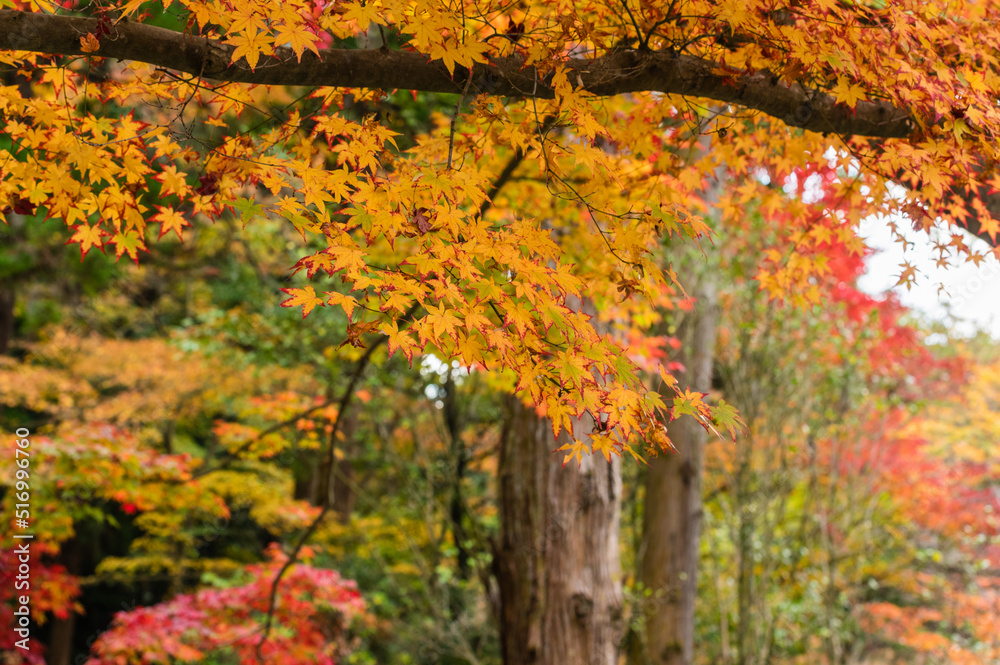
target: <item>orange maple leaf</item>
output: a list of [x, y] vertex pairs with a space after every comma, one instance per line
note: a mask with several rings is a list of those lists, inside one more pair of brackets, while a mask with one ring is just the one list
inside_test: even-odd
[[80, 37], [81, 50], [85, 53], [92, 53], [98, 51], [100, 47], [100, 43], [97, 37], [92, 33], [88, 33], [85, 35]]
[[316, 295], [314, 288], [311, 285], [304, 288], [283, 288], [282, 291], [291, 296], [291, 297], [281, 303], [281, 307], [294, 307], [301, 306], [303, 309], [303, 319], [317, 306], [324, 305], [324, 300]]

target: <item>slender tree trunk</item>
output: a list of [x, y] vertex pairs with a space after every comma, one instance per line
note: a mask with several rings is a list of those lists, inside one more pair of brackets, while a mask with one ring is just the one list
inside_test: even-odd
[[334, 456], [328, 463], [333, 465], [333, 473], [328, 476], [333, 485], [332, 489], [331, 506], [339, 522], [343, 524], [349, 524], [351, 519], [356, 498], [355, 459], [357, 452], [357, 440], [360, 411], [356, 408], [348, 407], [348, 412], [344, 414], [344, 419], [340, 429], [343, 435], [343, 445], [339, 447], [342, 454], [339, 458]]
[[463, 481], [467, 464], [467, 451], [461, 436], [463, 426], [457, 396], [457, 389], [454, 378], [454, 369], [449, 369], [445, 385], [444, 414], [445, 428], [448, 434], [450, 458], [454, 470], [449, 480], [451, 487], [451, 495], [449, 499], [449, 513], [458, 569], [458, 578], [462, 581], [468, 580], [471, 573], [471, 555], [466, 546], [467, 535], [465, 528], [463, 488]]
[[0, 288], [0, 354], [6, 354], [13, 339], [14, 329], [14, 320], [15, 294], [13, 284], [9, 284]]
[[[71, 609], [65, 618], [53, 617], [46, 661], [49, 665], [68, 665], [72, 662], [73, 646], [76, 618], [76, 612]], [[79, 540], [75, 538], [63, 544], [60, 554], [61, 563], [66, 567], [67, 572], [73, 575], [79, 575], [81, 568], [82, 552]]]
[[[307, 494], [312, 505], [319, 506], [328, 498], [332, 509], [338, 521], [344, 525], [350, 522], [355, 502], [355, 472], [354, 461], [357, 444], [356, 440], [359, 421], [359, 410], [350, 407], [344, 415], [340, 430], [343, 445], [329, 447], [318, 454], [318, 462], [310, 480]], [[339, 450], [340, 456], [335, 455]]]
[[[569, 439], [565, 432], [554, 440], [550, 422], [512, 398], [500, 449], [499, 488], [501, 535], [495, 554], [500, 596], [501, 642], [504, 665], [616, 665], [622, 630], [622, 602], [618, 544], [621, 494], [620, 460], [614, 456], [609, 463], [599, 454], [562, 467], [563, 454], [552, 452]], [[592, 422], [579, 421], [575, 427], [578, 438], [592, 429]]]
[[340, 524], [350, 524], [356, 499], [355, 489], [357, 480], [355, 476], [354, 456], [346, 453], [343, 459], [334, 459], [334, 486], [332, 508]]
[[[692, 665], [694, 649], [694, 617], [700, 537], [703, 512], [701, 491], [704, 449], [707, 433], [693, 418], [684, 416], [669, 424], [668, 433], [677, 450], [677, 454], [664, 454], [651, 461], [646, 473], [642, 546], [640, 554], [640, 571], [642, 583], [653, 594], [644, 604], [646, 660], [657, 665]], [[694, 310], [682, 325], [680, 335], [682, 343], [679, 360], [686, 369], [678, 378], [683, 386], [706, 393], [710, 390], [717, 315], [714, 285], [707, 281], [702, 286]]]
[[754, 563], [753, 540], [756, 529], [755, 519], [747, 505], [750, 498], [746, 489], [749, 473], [748, 451], [743, 454], [736, 484], [738, 488], [737, 493], [738, 528], [737, 549], [739, 559], [737, 592], [739, 613], [737, 632], [737, 665], [747, 665], [755, 660], [751, 655], [756, 652], [757, 641], [753, 639], [754, 623], [760, 619], [751, 615], [751, 609], [754, 599]]

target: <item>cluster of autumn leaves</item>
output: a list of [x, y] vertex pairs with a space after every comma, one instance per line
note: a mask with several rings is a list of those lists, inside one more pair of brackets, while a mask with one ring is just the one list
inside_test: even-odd
[[[100, 555], [92, 580], [130, 584], [149, 578], [171, 579], [172, 602], [123, 612], [92, 646], [92, 663], [112, 663], [141, 654], [150, 662], [189, 661], [224, 648], [235, 648], [249, 663], [260, 633], [253, 620], [267, 612], [271, 584], [288, 557], [274, 544], [264, 565], [246, 567], [226, 556], [206, 556], [203, 548], [234, 530], [235, 513], [245, 511], [254, 524], [275, 536], [296, 532], [317, 516], [318, 508], [293, 498], [293, 478], [280, 462], [289, 438], [264, 436], [248, 423], [308, 412], [315, 400], [294, 390], [302, 384], [278, 371], [266, 380], [153, 339], [126, 341], [56, 332], [20, 363], [4, 358], [0, 381], [6, 413], [31, 414], [49, 423], [33, 440], [32, 531], [41, 557], [32, 580], [32, 617], [40, 625], [87, 609], [79, 603], [82, 580], [60, 564], [65, 547], [91, 547], [104, 531], [117, 532], [127, 523], [142, 531], [123, 557]], [[340, 580], [335, 572], [310, 566], [308, 549], [287, 575], [274, 618], [280, 627], [266, 648], [292, 662], [312, 662], [323, 653], [330, 660], [343, 647], [343, 630], [366, 611], [354, 583]], [[223, 412], [235, 399], [240, 401], [241, 430], [233, 433], [233, 423], [219, 422], [214, 427], [223, 455], [234, 439], [260, 438], [257, 446], [242, 446], [243, 468], [206, 469], [211, 463], [202, 456], [192, 455], [185, 434], [197, 420]], [[297, 449], [313, 450], [332, 415], [328, 409], [295, 421]], [[232, 580], [221, 588], [185, 594], [191, 579], [213, 574]], [[4, 583], [5, 601], [14, 590], [13, 584]], [[35, 655], [43, 651], [37, 639], [31, 645]], [[13, 608], [4, 603], [5, 623]], [[250, 386], [275, 392], [255, 394]], [[341, 618], [337, 625], [325, 613]]]

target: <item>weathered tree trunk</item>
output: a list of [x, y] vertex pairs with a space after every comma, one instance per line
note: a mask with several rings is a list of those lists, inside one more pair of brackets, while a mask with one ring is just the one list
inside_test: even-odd
[[[501, 528], [500, 541], [495, 553], [500, 596], [501, 643], [504, 665], [616, 665], [622, 630], [622, 601], [618, 542], [621, 493], [620, 459], [613, 457], [610, 463], [598, 454], [585, 459], [578, 467], [574, 461], [562, 467], [563, 454], [552, 452], [570, 438], [564, 433], [554, 440], [550, 422], [512, 398], [500, 449], [499, 492]], [[576, 424], [577, 437], [586, 436], [593, 424], [582, 421]]]
[[[646, 661], [658, 665], [692, 665], [694, 645], [694, 612], [697, 589], [697, 572], [702, 516], [702, 473], [706, 431], [692, 417], [684, 416], [668, 424], [668, 434], [679, 453], [662, 455], [651, 461], [645, 477], [645, 494], [643, 520], [643, 537], [640, 555], [640, 573], [643, 585], [653, 593], [644, 604]], [[678, 378], [682, 386], [690, 386], [692, 390], [707, 393], [710, 389], [717, 316], [715, 291], [712, 283], [704, 283], [694, 309], [680, 328], [681, 347], [679, 360], [686, 369]]]

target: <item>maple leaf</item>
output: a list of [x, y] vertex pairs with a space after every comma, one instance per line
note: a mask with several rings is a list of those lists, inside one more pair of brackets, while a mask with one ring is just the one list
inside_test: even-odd
[[282, 288], [281, 290], [292, 297], [280, 303], [282, 307], [295, 307], [302, 306], [304, 319], [315, 307], [324, 305], [324, 300], [316, 295], [314, 288], [310, 285], [303, 288]]
[[412, 219], [421, 235], [428, 233], [433, 228], [428, 214], [430, 212], [426, 208], [420, 207], [414, 213]]
[[138, 251], [147, 251], [144, 243], [140, 235], [133, 229], [128, 231], [115, 233], [109, 242], [115, 244], [116, 258], [120, 259], [122, 255], [126, 254], [134, 261], [138, 264]]
[[621, 451], [619, 446], [612, 437], [606, 434], [593, 434], [590, 438], [592, 451], [601, 453], [608, 462], [610, 462], [612, 454], [621, 457]]
[[556, 449], [555, 452], [559, 452], [566, 451], [566, 455], [563, 460], [563, 467], [571, 460], [575, 458], [578, 462], [578, 467], [582, 462], [582, 458], [584, 454], [589, 454], [585, 444], [578, 441], [574, 441], [565, 444]]
[[528, 331], [533, 325], [531, 318], [531, 312], [525, 311], [518, 307], [508, 308], [504, 323], [505, 326], [513, 325], [523, 340]]
[[424, 320], [431, 328], [436, 338], [443, 339], [447, 336], [452, 334], [455, 329], [461, 325], [461, 320], [449, 309], [443, 305], [437, 306], [430, 305], [426, 307], [427, 314]]
[[915, 283], [916, 279], [916, 267], [908, 262], [905, 262], [898, 265], [904, 269], [895, 285], [905, 285], [909, 291]]
[[373, 320], [368, 322], [349, 322], [346, 330], [347, 338], [340, 346], [342, 347], [349, 344], [356, 348], [367, 348], [363, 336], [374, 333], [379, 329], [379, 324]]
[[579, 385], [585, 376], [588, 376], [586, 360], [573, 352], [558, 353], [556, 363], [556, 367], [559, 373], [560, 383], [565, 387], [573, 385]]
[[100, 43], [98, 37], [92, 33], [88, 33], [80, 38], [80, 48], [83, 53], [94, 53], [100, 49]]
[[710, 413], [709, 406], [703, 401], [707, 394], [693, 391], [689, 388], [679, 393], [673, 402], [670, 420], [674, 420], [683, 415], [689, 415], [696, 418], [699, 422]]
[[545, 414], [551, 423], [554, 437], [558, 438], [560, 432], [564, 429], [569, 433], [573, 432], [571, 419], [575, 415], [569, 408], [565, 401], [556, 396], [552, 396], [547, 399], [545, 403]]
[[412, 367], [413, 354], [421, 349], [421, 345], [415, 340], [410, 332], [405, 330], [400, 330], [397, 321], [391, 321], [382, 325], [381, 332], [387, 336], [387, 345], [390, 357], [397, 351], [401, 351]]
[[747, 431], [746, 425], [737, 409], [731, 405], [720, 399], [717, 405], [711, 408], [712, 423], [728, 432], [730, 439], [735, 440], [738, 433]]
[[659, 425], [654, 427], [650, 437], [652, 443], [658, 451], [667, 452], [678, 453], [678, 451], [669, 437], [665, 427]]
[[718, 5], [717, 15], [720, 19], [725, 21], [735, 28], [741, 27], [748, 23], [751, 17], [747, 9], [747, 3], [742, 0], [722, 0]]
[[342, 307], [349, 320], [350, 320], [353, 312], [355, 308], [358, 304], [356, 299], [351, 296], [342, 294], [338, 292], [328, 292], [323, 295], [327, 296], [326, 304], [334, 306], [338, 305]]
[[856, 109], [857, 101], [865, 98], [865, 89], [861, 86], [857, 84], [852, 84], [844, 77], [839, 77], [837, 84], [832, 90], [838, 102], [846, 104], [849, 108]]
[[992, 240], [996, 241], [996, 235], [1000, 230], [1000, 221], [988, 214], [979, 215], [979, 235], [988, 234]]
[[386, 312], [390, 311], [403, 312], [412, 304], [412, 296], [400, 291], [394, 290], [389, 292], [384, 301], [379, 308], [380, 311]]
[[66, 244], [73, 243], [79, 243], [81, 252], [81, 263], [86, 255], [94, 246], [100, 249], [104, 246], [102, 238], [107, 233], [97, 225], [91, 226], [83, 224], [74, 227], [74, 233]]
[[163, 206], [156, 206], [161, 211], [150, 219], [161, 224], [160, 238], [169, 231], [173, 230], [177, 235], [179, 239], [183, 240], [183, 227], [190, 225], [185, 216], [177, 211]]
[[352, 21], [356, 22], [358, 31], [362, 33], [366, 32], [371, 23], [377, 23], [381, 17], [379, 5], [374, 2], [351, 2], [343, 13], [341, 18], [347, 21]]
[[250, 27], [248, 31], [241, 34], [230, 36], [224, 42], [236, 47], [232, 54], [230, 63], [235, 63], [241, 58], [245, 58], [251, 71], [255, 71], [256, 66], [262, 54], [269, 54], [274, 50], [270, 48], [274, 41], [272, 37], [259, 31], [254, 27]]
[[164, 184], [161, 190], [161, 194], [175, 194], [182, 197], [186, 195], [190, 190], [190, 186], [186, 182], [185, 174], [177, 171], [177, 167], [173, 165], [169, 165], [164, 167], [162, 171], [154, 177], [155, 179]]
[[463, 363], [467, 366], [471, 366], [478, 362], [482, 359], [484, 348], [479, 336], [475, 331], [471, 331], [467, 334], [459, 334], [456, 343], [456, 350], [462, 359]]
[[279, 44], [287, 44], [296, 55], [297, 61], [300, 62], [305, 49], [309, 49], [319, 57], [319, 51], [316, 46], [320, 39], [319, 35], [313, 33], [307, 30], [303, 24], [290, 24], [286, 22], [279, 25], [276, 30], [274, 41]]
[[326, 252], [319, 252], [319, 253], [304, 257], [297, 262], [292, 271], [297, 272], [305, 268], [307, 277], [311, 278], [320, 270], [324, 271], [331, 275], [334, 273], [332, 257]]
[[240, 212], [240, 217], [245, 228], [247, 223], [257, 217], [263, 216], [264, 212], [263, 207], [255, 202], [251, 199], [241, 197], [231, 202], [231, 205]]

